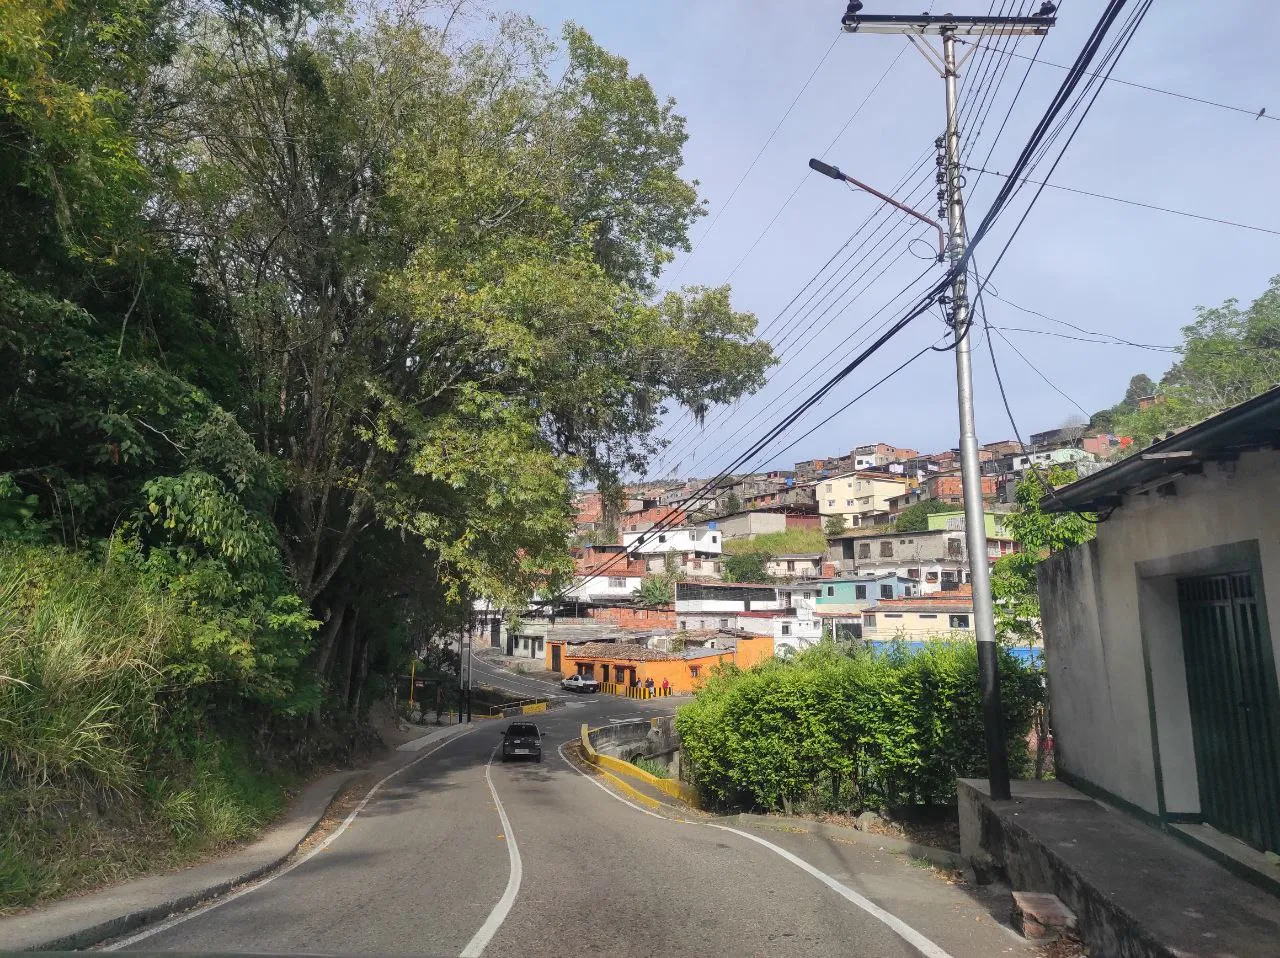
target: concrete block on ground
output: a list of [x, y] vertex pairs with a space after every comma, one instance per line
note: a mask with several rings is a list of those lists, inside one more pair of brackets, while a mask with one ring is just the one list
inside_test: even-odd
[[1013, 925], [1028, 939], [1038, 941], [1054, 940], [1064, 932], [1073, 931], [1076, 926], [1076, 916], [1057, 896], [1049, 893], [1013, 891], [1012, 895], [1013, 905]]

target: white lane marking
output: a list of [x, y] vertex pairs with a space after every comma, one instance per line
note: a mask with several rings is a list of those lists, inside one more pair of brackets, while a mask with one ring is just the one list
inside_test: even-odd
[[337, 829], [307, 854], [263, 879], [224, 896], [208, 904], [187, 912], [172, 916], [128, 938], [117, 941], [100, 949], [104, 951], [117, 951], [213, 910], [261, 888], [305, 863], [328, 847], [344, 833], [381, 787], [394, 777], [423, 761], [444, 747], [474, 730], [477, 726], [473, 726], [446, 739], [434, 748], [379, 780], [343, 821]]
[[479, 958], [508, 915], [516, 899], [522, 879], [522, 862], [512, 828], [491, 776], [492, 760], [497, 751], [496, 746], [486, 766], [485, 776], [501, 822], [509, 855], [509, 879], [503, 894], [483, 924], [460, 953], [460, 958]]
[[507, 691], [533, 693], [537, 696], [557, 700], [562, 699], [564, 696], [554, 691], [555, 687], [548, 683], [533, 679], [527, 679], [502, 667], [490, 665], [479, 666], [473, 662], [473, 670], [491, 682], [495, 687]]
[[584, 772], [568, 759], [563, 751], [565, 742], [557, 751], [564, 762], [611, 797], [646, 815], [678, 824], [702, 825], [736, 834], [767, 848], [819, 880], [841, 896], [883, 923], [928, 958], [953, 958], [950, 954], [899, 918], [821, 870], [786, 850], [760, 837], [732, 827], [703, 822], [669, 818], [644, 808], [615, 793], [601, 782]]

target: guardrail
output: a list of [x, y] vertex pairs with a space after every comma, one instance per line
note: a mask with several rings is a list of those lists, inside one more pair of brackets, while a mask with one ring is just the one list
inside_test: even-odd
[[700, 807], [698, 791], [692, 786], [682, 782], [657, 777], [624, 760], [598, 752], [591, 743], [590, 735], [602, 729], [590, 729], [585, 723], [581, 725], [580, 736], [583, 755], [588, 762], [602, 769], [631, 778], [663, 792], [695, 809]]
[[650, 689], [643, 686], [631, 686], [621, 683], [600, 683], [600, 690], [608, 694], [636, 699], [647, 699], [671, 696], [671, 690], [658, 687]]
[[546, 712], [549, 707], [549, 700], [540, 698], [536, 699], [520, 700], [502, 705], [491, 706], [483, 711], [475, 710], [472, 717], [483, 718], [494, 718], [511, 717], [524, 714], [532, 714]]

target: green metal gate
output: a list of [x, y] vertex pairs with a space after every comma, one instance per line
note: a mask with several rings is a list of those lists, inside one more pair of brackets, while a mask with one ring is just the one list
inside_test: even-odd
[[1270, 641], [1260, 617], [1253, 579], [1248, 571], [1184, 579], [1177, 582], [1185, 662], [1202, 812], [1205, 821], [1261, 850], [1280, 850], [1280, 699]]

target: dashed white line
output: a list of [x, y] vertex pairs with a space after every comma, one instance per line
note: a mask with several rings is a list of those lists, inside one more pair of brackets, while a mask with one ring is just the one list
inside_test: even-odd
[[499, 815], [509, 855], [509, 878], [503, 894], [481, 927], [460, 953], [460, 958], [479, 958], [508, 915], [518, 894], [522, 878], [522, 863], [514, 833], [491, 776], [493, 758], [497, 751], [496, 746], [485, 768], [485, 777]]
[[209, 912], [263, 887], [305, 863], [327, 848], [345, 832], [377, 792], [391, 779], [428, 758], [437, 751], [474, 730], [474, 726], [446, 739], [434, 748], [379, 780], [343, 821], [337, 829], [308, 853], [265, 878], [198, 908], [168, 918], [136, 934], [103, 947], [102, 951], [117, 951]]
[[928, 958], [953, 958], [950, 954], [902, 920], [828, 874], [788, 851], [758, 836], [732, 827], [705, 822], [697, 822], [684, 819], [672, 819], [644, 808], [622, 797], [585, 772], [566, 757], [563, 743], [558, 750], [561, 759], [574, 770], [614, 799], [646, 815], [676, 824], [700, 825], [733, 833], [765, 847], [817, 879], [847, 900], [884, 924]]

